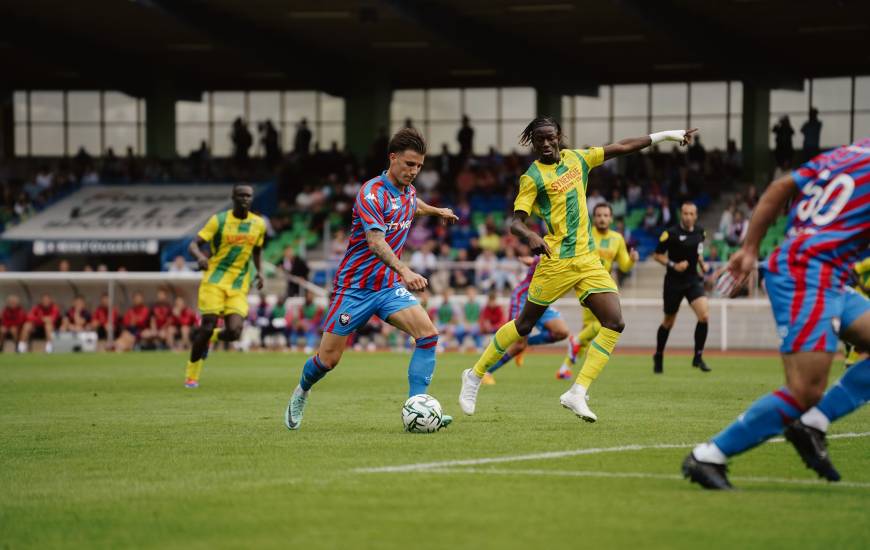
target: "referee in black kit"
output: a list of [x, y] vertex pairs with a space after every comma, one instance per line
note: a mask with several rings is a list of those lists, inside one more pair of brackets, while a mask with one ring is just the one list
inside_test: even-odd
[[681, 205], [680, 214], [680, 223], [667, 229], [662, 234], [654, 254], [654, 259], [666, 267], [663, 292], [664, 304], [664, 318], [658, 330], [656, 352], [654, 356], [654, 373], [659, 374], [663, 372], [663, 354], [670, 331], [674, 324], [682, 299], [686, 298], [697, 317], [694, 339], [695, 345], [692, 365], [705, 373], [711, 370], [703, 360], [702, 355], [708, 332], [709, 307], [703, 286], [703, 279], [698, 270], [707, 271], [702, 256], [706, 233], [702, 227], [695, 225], [698, 217], [697, 206], [688, 200]]

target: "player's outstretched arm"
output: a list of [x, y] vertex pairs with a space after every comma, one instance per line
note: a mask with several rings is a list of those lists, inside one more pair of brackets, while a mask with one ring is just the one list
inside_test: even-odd
[[623, 139], [611, 144], [604, 146], [604, 159], [607, 160], [615, 157], [633, 153], [641, 150], [649, 146], [665, 141], [677, 142], [681, 145], [687, 145], [691, 143], [692, 137], [698, 130], [697, 128], [685, 130], [674, 130], [658, 132], [645, 136]]
[[365, 232], [367, 244], [370, 251], [382, 262], [388, 267], [397, 273], [405, 283], [409, 290], [422, 290], [428, 286], [428, 282], [426, 278], [414, 272], [403, 263], [400, 260], [386, 241], [384, 232], [377, 229], [373, 229]]
[[415, 213], [415, 217], [428, 216], [436, 216], [441, 218], [443, 223], [454, 223], [459, 219], [450, 208], [439, 208], [432, 206], [417, 198], [417, 207]]
[[550, 258], [550, 249], [542, 237], [528, 228], [526, 222], [529, 214], [520, 210], [515, 210], [510, 229], [513, 234], [520, 238], [521, 241], [529, 246], [533, 254], [538, 255], [545, 255]]
[[195, 258], [200, 269], [204, 271], [208, 269], [208, 258], [202, 251], [202, 246], [207, 242], [199, 236], [196, 236], [191, 242], [189, 246], [189, 253]]

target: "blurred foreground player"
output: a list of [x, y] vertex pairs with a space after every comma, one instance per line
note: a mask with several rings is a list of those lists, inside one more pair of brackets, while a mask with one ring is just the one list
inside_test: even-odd
[[[200, 326], [194, 331], [190, 357], [186, 370], [185, 387], [198, 388], [200, 374], [211, 342], [219, 341], [231, 342], [239, 339], [248, 310], [247, 294], [253, 277], [258, 290], [262, 289], [261, 251], [265, 234], [265, 222], [261, 217], [250, 212], [253, 196], [253, 189], [251, 185], [236, 184], [232, 191], [233, 208], [213, 215], [191, 243], [189, 249], [204, 273], [199, 287], [198, 304], [202, 319]], [[210, 256], [206, 256], [200, 248], [207, 242], [210, 246]], [[224, 329], [216, 329], [219, 317], [224, 318]], [[251, 269], [252, 262], [256, 275]]]
[[[854, 267], [853, 273], [855, 281], [852, 286], [855, 291], [866, 298], [870, 298], [870, 255], [861, 261], [856, 263]], [[862, 355], [866, 350], [863, 353], [847, 342], [845, 342], [845, 367], [848, 368], [857, 363]]]
[[771, 183], [756, 206], [743, 247], [732, 256], [718, 286], [723, 293], [730, 296], [743, 285], [758, 261], [759, 241], [788, 200], [795, 198], [789, 217], [786, 239], [761, 266], [781, 342], [780, 348], [785, 369], [786, 385], [759, 399], [733, 423], [708, 442], [697, 446], [685, 459], [681, 468], [686, 477], [708, 489], [731, 489], [725, 470], [728, 458], [748, 450], [783, 431], [808, 466], [831, 482], [841, 479], [828, 457], [824, 435], [830, 423], [862, 405], [870, 396], [870, 358], [853, 365], [822, 399], [839, 336], [863, 350], [870, 348], [870, 301], [845, 285], [851, 265], [866, 252], [870, 235], [870, 137], [858, 142], [818, 156], [795, 171]]
[[[350, 241], [335, 277], [333, 295], [323, 323], [323, 332], [317, 352], [305, 362], [299, 383], [290, 397], [284, 416], [285, 426], [292, 431], [300, 428], [311, 387], [337, 366], [347, 345], [348, 336], [365, 326], [374, 315], [415, 338], [415, 349], [408, 368], [409, 396], [426, 393], [435, 369], [435, 354], [438, 341], [438, 333], [427, 313], [410, 290], [424, 290], [428, 285], [428, 281], [401, 262], [400, 258], [414, 218], [420, 216], [437, 216], [450, 223], [458, 219], [449, 208], [434, 208], [417, 198], [413, 182], [423, 165], [426, 149], [423, 137], [414, 128], [404, 128], [394, 135], [388, 144], [389, 168], [379, 176], [365, 183], [357, 195], [353, 211]], [[443, 425], [447, 425], [453, 419], [445, 415]]]

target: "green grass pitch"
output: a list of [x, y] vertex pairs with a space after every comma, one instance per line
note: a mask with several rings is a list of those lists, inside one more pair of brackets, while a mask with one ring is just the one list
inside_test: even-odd
[[[348, 353], [340, 367], [314, 389], [301, 431], [289, 433], [282, 425], [282, 410], [305, 360], [301, 354], [215, 353], [208, 361], [198, 391], [181, 387], [185, 357], [176, 354], [138, 353], [123, 355], [0, 355], [0, 548], [369, 548], [732, 548], [860, 548], [870, 539], [870, 436], [831, 439], [831, 453], [845, 480], [838, 486], [817, 482], [787, 443], [771, 443], [732, 461], [731, 474], [739, 492], [709, 493], [676, 477], [689, 444], [709, 438], [761, 394], [782, 384], [778, 358], [710, 357], [713, 372], [705, 375], [690, 367], [688, 356], [668, 356], [664, 376], [653, 377], [649, 358], [616, 354], [592, 389], [591, 407], [600, 416], [597, 425], [584, 424], [557, 404], [566, 383], [553, 378], [559, 355], [529, 353], [523, 369], [510, 364], [499, 371], [497, 386], [482, 388], [475, 417], [463, 417], [456, 404], [460, 371], [475, 361], [473, 355], [441, 354], [431, 392], [457, 421], [437, 434], [403, 434], [400, 410], [405, 397], [407, 354]], [[420, 463], [630, 446], [642, 448], [488, 463], [455, 465], [408, 472], [364, 473], [357, 469]], [[862, 410], [834, 425], [832, 434], [870, 432], [870, 410]], [[664, 444], [686, 445], [672, 448], [644, 448]], [[843, 372], [838, 361], [831, 377]]]

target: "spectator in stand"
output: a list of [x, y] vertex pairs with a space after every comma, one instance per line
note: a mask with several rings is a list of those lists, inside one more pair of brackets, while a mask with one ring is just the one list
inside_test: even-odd
[[279, 142], [279, 135], [270, 118], [259, 124], [258, 128], [260, 135], [260, 141], [266, 161], [270, 166], [274, 166], [281, 159], [281, 150]]
[[440, 177], [438, 172], [434, 166], [426, 165], [414, 181], [415, 187], [422, 198], [429, 201], [436, 190], [440, 181]]
[[61, 272], [69, 272], [70, 270], [70, 263], [69, 261], [65, 259], [61, 259], [59, 262], [58, 267], [58, 271]]
[[171, 273], [188, 273], [192, 272], [192, 270], [187, 263], [183, 255], [177, 255], [173, 260], [169, 267], [168, 271]]
[[614, 188], [611, 194], [611, 199], [610, 203], [613, 211], [613, 219], [618, 220], [622, 219], [627, 215], [628, 209], [627, 201], [622, 195], [619, 188]]
[[627, 202], [629, 209], [642, 206], [643, 202], [643, 189], [636, 181], [632, 181], [628, 184], [627, 193]]
[[304, 338], [305, 343], [304, 352], [306, 355], [312, 353], [320, 337], [320, 327], [322, 323], [324, 313], [323, 308], [315, 303], [315, 297], [313, 293], [308, 291], [305, 296], [305, 301], [299, 308], [295, 317], [296, 321], [296, 336]]
[[754, 184], [748, 188], [746, 198], [745, 196], [744, 202], [746, 209], [749, 214], [753, 211], [758, 202], [758, 191], [756, 186]]
[[488, 290], [496, 286], [499, 280], [498, 265], [498, 260], [495, 254], [492, 250], [485, 250], [475, 261], [475, 277], [476, 285], [484, 290]]
[[261, 293], [259, 296], [259, 302], [256, 308], [251, 309], [247, 319], [260, 330], [260, 347], [264, 349], [267, 348], [267, 339], [276, 333], [276, 329], [272, 327], [271, 319], [272, 307], [269, 303], [267, 295]]
[[132, 300], [132, 304], [124, 314], [122, 322], [123, 328], [120, 335], [114, 343], [114, 348], [116, 352], [132, 351], [139, 341], [149, 340], [151, 336], [149, 327], [151, 314], [150, 309], [144, 302], [144, 295], [140, 292], [134, 292]]
[[439, 173], [442, 179], [447, 179], [451, 174], [453, 166], [453, 160], [448, 147], [447, 143], [443, 143], [441, 151], [436, 164]]
[[83, 296], [77, 295], [74, 299], [71, 307], [66, 312], [61, 321], [60, 331], [64, 332], [70, 332], [77, 333], [89, 330], [92, 316], [87, 308], [86, 302]]
[[13, 293], [7, 296], [0, 320], [0, 352], [3, 352], [3, 346], [7, 338], [11, 339], [18, 352], [26, 351], [26, 348], [22, 349], [23, 340], [20, 338], [23, 334], [23, 329], [27, 321], [28, 317], [27, 313], [21, 305], [18, 296]]
[[428, 279], [438, 266], [438, 261], [434, 253], [435, 246], [435, 242], [431, 240], [424, 243], [422, 248], [413, 252], [408, 263], [410, 269]]
[[497, 253], [501, 250], [501, 232], [499, 231], [492, 214], [488, 214], [484, 223], [478, 228], [479, 238], [479, 244], [482, 249]]
[[457, 139], [460, 151], [459, 154], [462, 159], [467, 158], [472, 155], [473, 149], [474, 130], [470, 124], [470, 118], [465, 114], [462, 118], [462, 125], [457, 135]]
[[309, 155], [312, 136], [312, 134], [308, 126], [306, 118], [302, 118], [298, 124], [295, 136], [294, 137], [294, 147], [293, 151], [297, 156], [304, 157]]
[[[104, 293], [101, 296], [98, 307], [94, 310], [90, 325], [90, 329], [96, 331], [100, 339], [108, 339], [109, 311], [108, 305], [109, 301], [108, 295]], [[121, 329], [121, 317], [117, 307], [112, 307], [113, 319], [113, 329], [116, 335]]]
[[284, 256], [281, 264], [281, 268], [287, 278], [287, 297], [296, 297], [301, 295], [301, 287], [298, 281], [292, 278], [307, 280], [310, 273], [310, 268], [303, 258], [295, 254], [295, 252], [292, 246], [287, 246], [284, 251]]
[[197, 324], [197, 314], [192, 308], [188, 307], [182, 296], [176, 296], [172, 311], [173, 343], [174, 347], [179, 350], [186, 350], [190, 348], [191, 343], [190, 336], [191, 332]]
[[[478, 298], [478, 293], [477, 288], [472, 285], [466, 288], [466, 302], [463, 307], [463, 315], [462, 324], [463, 334], [467, 336], [470, 335], [473, 339], [475, 349], [479, 351], [482, 350], [482, 342], [480, 321], [481, 317], [481, 307]], [[465, 350], [465, 341], [460, 342], [460, 350]]]
[[794, 153], [792, 138], [795, 132], [792, 127], [788, 115], [783, 115], [771, 131], [775, 136], [775, 148], [774, 152], [777, 166], [786, 169], [790, 166]]
[[592, 189], [587, 198], [587, 204], [588, 212], [593, 212], [596, 206], [599, 204], [605, 203], [606, 199], [601, 195], [600, 191], [596, 188]]
[[726, 208], [721, 215], [718, 227], [718, 231], [721, 235], [722, 238], [731, 232], [731, 228], [734, 222], [734, 215], [737, 211], [736, 202], [733, 198], [729, 202]]
[[29, 348], [30, 339], [33, 337], [45, 339], [45, 352], [50, 354], [53, 350], [53, 341], [54, 333], [59, 327], [61, 316], [60, 310], [49, 294], [43, 294], [39, 303], [33, 306], [28, 315], [28, 319], [23, 328], [19, 347], [19, 351], [25, 351]]
[[802, 126], [800, 130], [804, 137], [803, 148], [803, 160], [806, 161], [818, 155], [820, 151], [820, 135], [822, 127], [822, 123], [818, 117], [818, 110], [814, 107], [810, 109], [809, 118]]
[[[469, 268], [459, 266], [461, 267], [454, 267], [450, 274], [450, 286], [453, 288], [463, 288], [473, 285], [474, 277], [474, 270]], [[461, 248], [456, 251], [455, 262], [469, 262], [467, 249]]]
[[233, 145], [233, 156], [236, 161], [246, 161], [249, 157], [249, 151], [253, 143], [253, 137], [249, 129], [247, 124], [241, 117], [237, 117], [233, 123], [230, 137]]
[[452, 292], [447, 288], [442, 291], [442, 301], [438, 308], [433, 308], [430, 312], [430, 317], [434, 322], [442, 339], [438, 344], [439, 351], [443, 351], [448, 345], [450, 339], [453, 338], [457, 347], [460, 346], [464, 338], [464, 325], [462, 325], [458, 307], [450, 300]]
[[687, 159], [689, 163], [689, 168], [694, 171], [703, 173], [706, 159], [706, 151], [702, 143], [701, 144], [700, 134], [695, 134], [692, 144], [688, 148], [687, 155]]
[[651, 204], [646, 207], [646, 211], [643, 220], [643, 228], [648, 231], [654, 231], [659, 225], [659, 214], [655, 207]]
[[172, 312], [172, 305], [169, 300], [168, 294], [164, 289], [159, 289], [156, 294], [156, 300], [151, 308], [150, 328], [149, 332], [155, 345], [160, 349], [169, 349], [172, 343], [174, 330]]
[[487, 302], [480, 315], [479, 324], [482, 335], [487, 336], [495, 333], [507, 320], [504, 308], [497, 303], [497, 294], [492, 291], [489, 292]]
[[725, 239], [728, 244], [732, 246], [737, 246], [743, 243], [748, 229], [748, 222], [745, 217], [742, 210], [737, 210], [734, 214], [733, 221], [728, 231], [725, 235]]

